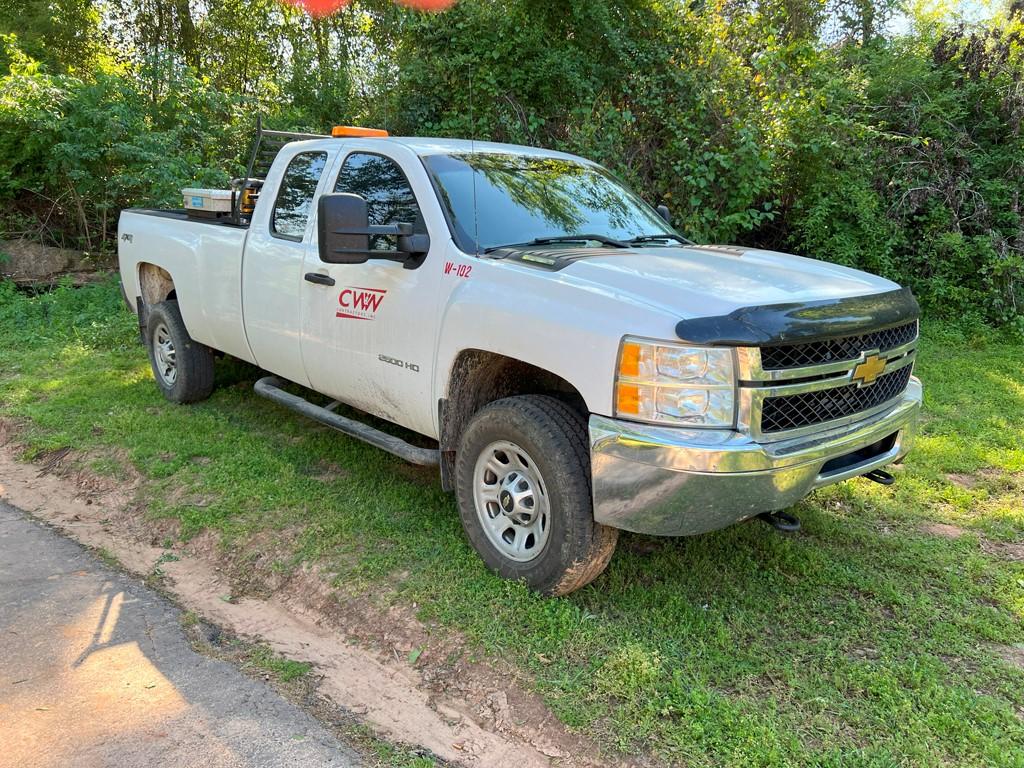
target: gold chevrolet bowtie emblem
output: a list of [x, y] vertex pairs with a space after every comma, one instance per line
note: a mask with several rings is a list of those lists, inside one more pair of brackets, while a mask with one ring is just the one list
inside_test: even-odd
[[876, 354], [870, 354], [860, 363], [855, 367], [852, 373], [851, 381], [862, 387], [873, 384], [886, 368], [887, 360]]

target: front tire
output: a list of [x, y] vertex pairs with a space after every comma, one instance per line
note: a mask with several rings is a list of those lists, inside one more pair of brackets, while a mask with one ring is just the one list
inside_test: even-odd
[[457, 493], [462, 523], [470, 542], [490, 569], [504, 578], [525, 581], [530, 588], [547, 595], [563, 595], [585, 586], [603, 572], [614, 552], [619, 531], [594, 522], [591, 494], [589, 453], [585, 420], [568, 405], [550, 396], [529, 395], [501, 399], [484, 407], [471, 420], [460, 441], [456, 462]]
[[214, 359], [211, 349], [193, 340], [189, 335], [181, 316], [177, 301], [170, 300], [156, 304], [150, 309], [146, 324], [148, 349], [151, 365], [157, 385], [163, 394], [169, 401], [177, 403], [192, 403], [207, 399], [212, 392], [214, 384]]

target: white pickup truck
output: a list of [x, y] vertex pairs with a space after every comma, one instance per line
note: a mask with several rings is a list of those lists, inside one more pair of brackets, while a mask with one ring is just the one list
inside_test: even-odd
[[[439, 465], [442, 487], [455, 491], [468, 540], [492, 570], [548, 594], [564, 594], [587, 584], [604, 571], [621, 530], [668, 536], [702, 534], [758, 515], [782, 530], [799, 526], [784, 510], [818, 487], [861, 475], [888, 485], [893, 478], [881, 469], [906, 454], [914, 437], [923, 390], [912, 372], [918, 335], [918, 306], [908, 290], [880, 277], [808, 258], [747, 248], [693, 244], [671, 229], [665, 209], [653, 210], [600, 166], [579, 157], [535, 148], [469, 141], [394, 137], [344, 128], [325, 138], [262, 132], [230, 214], [202, 217], [189, 210], [125, 210], [119, 220], [119, 258], [124, 290], [134, 303], [157, 383], [170, 401], [194, 402], [212, 394], [215, 358], [223, 353], [253, 363], [269, 373], [256, 384], [258, 394], [415, 463]], [[339, 402], [399, 426], [386, 432], [336, 412]]]

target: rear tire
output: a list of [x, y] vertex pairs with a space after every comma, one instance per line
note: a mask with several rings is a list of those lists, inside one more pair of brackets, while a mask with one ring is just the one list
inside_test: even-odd
[[169, 401], [177, 403], [192, 403], [207, 399], [212, 392], [214, 384], [214, 357], [210, 348], [193, 340], [188, 333], [181, 316], [177, 301], [171, 300], [158, 303], [150, 309], [146, 322], [147, 343], [151, 365], [157, 385], [163, 394]]
[[619, 530], [595, 523], [591, 497], [590, 464], [586, 424], [579, 414], [563, 402], [548, 396], [530, 395], [506, 398], [487, 405], [473, 417], [462, 436], [456, 458], [457, 493], [461, 520], [470, 542], [490, 569], [504, 578], [523, 581], [534, 590], [549, 595], [565, 595], [586, 585], [603, 572], [614, 552]]

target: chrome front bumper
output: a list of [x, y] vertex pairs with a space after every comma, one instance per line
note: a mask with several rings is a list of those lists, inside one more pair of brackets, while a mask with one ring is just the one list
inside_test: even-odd
[[921, 382], [913, 377], [901, 401], [888, 410], [857, 423], [776, 442], [756, 442], [748, 436], [732, 430], [698, 430], [640, 424], [592, 415], [589, 423], [595, 521], [617, 528], [654, 535], [681, 536], [713, 531], [763, 512], [788, 508], [816, 488], [854, 477], [894, 462], [908, 452], [915, 437], [922, 396]]

